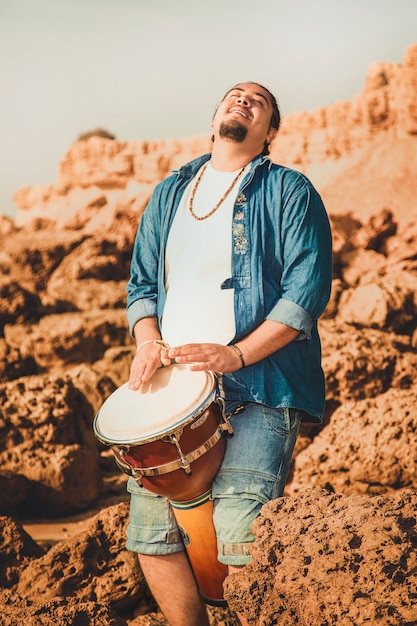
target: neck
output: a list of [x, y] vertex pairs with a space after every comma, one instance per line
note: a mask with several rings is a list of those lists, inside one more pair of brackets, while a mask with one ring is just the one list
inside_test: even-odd
[[249, 149], [242, 143], [238, 144], [230, 141], [225, 141], [217, 137], [213, 145], [211, 160], [214, 169], [221, 171], [235, 171], [243, 167], [244, 167], [262, 152], [262, 148], [258, 150]]

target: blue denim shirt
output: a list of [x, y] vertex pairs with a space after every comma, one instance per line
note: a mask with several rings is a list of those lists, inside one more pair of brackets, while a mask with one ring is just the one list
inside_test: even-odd
[[[306, 420], [321, 421], [324, 409], [325, 383], [321, 363], [321, 346], [316, 322], [323, 312], [330, 296], [332, 273], [331, 231], [328, 218], [320, 196], [306, 177], [295, 171], [272, 163], [270, 159], [260, 156], [253, 160], [251, 169], [241, 184], [234, 208], [232, 230], [232, 275], [224, 278], [221, 289], [234, 289], [234, 304], [236, 331], [235, 343], [253, 330], [266, 319], [275, 320], [300, 331], [296, 340], [267, 358], [234, 373], [224, 375], [224, 386], [227, 400], [256, 402], [275, 407], [291, 407], [306, 411]], [[157, 316], [160, 324], [166, 298], [165, 283], [165, 249], [169, 231], [184, 190], [203, 163], [211, 157], [207, 154], [196, 159], [158, 184], [141, 219], [134, 246], [131, 265], [131, 275], [127, 288], [127, 317], [132, 337], [134, 324], [141, 318]], [[216, 241], [201, 243], [212, 247], [215, 255]]]

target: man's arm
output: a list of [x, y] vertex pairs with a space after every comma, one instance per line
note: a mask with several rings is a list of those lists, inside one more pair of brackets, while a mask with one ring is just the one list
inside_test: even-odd
[[[242, 367], [242, 362], [237, 352], [230, 346], [208, 343], [190, 344], [171, 348], [168, 353], [169, 357], [179, 363], [190, 363], [193, 370], [211, 370], [224, 373], [230, 373], [236, 371]], [[241, 352], [245, 366], [253, 364], [271, 355], [287, 345], [298, 337], [299, 331], [283, 324], [272, 320], [265, 320], [259, 327], [237, 342], [237, 346]]]

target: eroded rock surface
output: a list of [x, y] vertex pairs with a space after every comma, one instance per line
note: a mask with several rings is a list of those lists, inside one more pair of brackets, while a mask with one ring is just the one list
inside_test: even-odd
[[307, 490], [297, 497], [277, 500], [264, 506], [261, 516], [255, 523], [256, 541], [252, 550], [253, 562], [241, 572], [229, 577], [226, 586], [226, 595], [232, 608], [243, 612], [252, 623], [264, 626], [275, 624], [298, 624], [302, 626], [319, 626], [334, 624], [341, 626], [355, 626], [368, 623], [395, 626], [410, 626], [415, 623], [417, 600], [417, 550], [417, 522], [416, 517], [417, 495], [415, 491], [404, 491], [394, 494], [370, 497], [361, 495], [344, 496], [317, 490]]
[[[101, 483], [98, 444], [92, 432], [93, 408], [81, 391], [77, 389], [69, 376], [56, 376], [52, 378], [45, 375], [25, 377], [6, 383], [0, 389], [0, 430], [1, 434], [0, 465], [3, 470], [25, 477], [26, 482], [22, 485], [27, 497], [18, 505], [38, 516], [56, 516], [82, 510], [94, 503], [100, 493]], [[3, 499], [0, 508], [7, 504]]]

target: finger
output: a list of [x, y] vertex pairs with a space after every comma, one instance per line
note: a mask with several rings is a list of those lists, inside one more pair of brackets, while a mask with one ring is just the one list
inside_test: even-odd
[[178, 363], [183, 363], [206, 362], [210, 359], [209, 352], [205, 347], [205, 344], [192, 344], [190, 345], [186, 345], [172, 349], [168, 352], [168, 356], [173, 359]]
[[143, 381], [142, 380], [142, 374], [135, 372], [136, 373], [131, 373], [128, 383], [128, 388], [134, 390], [135, 390], [139, 389], [142, 385]]
[[163, 366], [167, 366], [171, 364], [172, 360], [168, 355], [169, 354], [165, 351], [161, 351], [161, 362]]
[[194, 355], [198, 353], [206, 353], [206, 344], [195, 344], [184, 344], [180, 346], [176, 346], [169, 349], [168, 354], [173, 358], [177, 356], [185, 356]]
[[154, 364], [148, 363], [142, 375], [141, 380], [141, 386], [150, 380], [156, 371], [160, 366], [160, 364]]
[[143, 384], [149, 381], [160, 365], [153, 362], [148, 362], [142, 367], [135, 371], [131, 376], [128, 385], [129, 389], [137, 390], [141, 388]]
[[142, 360], [137, 354], [132, 363], [131, 367], [129, 380], [128, 385], [129, 388], [135, 390], [139, 389], [145, 381], [144, 377], [149, 363], [149, 361]]
[[131, 366], [129, 379], [128, 384], [128, 388], [133, 389], [137, 389], [141, 386], [142, 382], [142, 377], [145, 365], [146, 364], [136, 359], [134, 359]]

